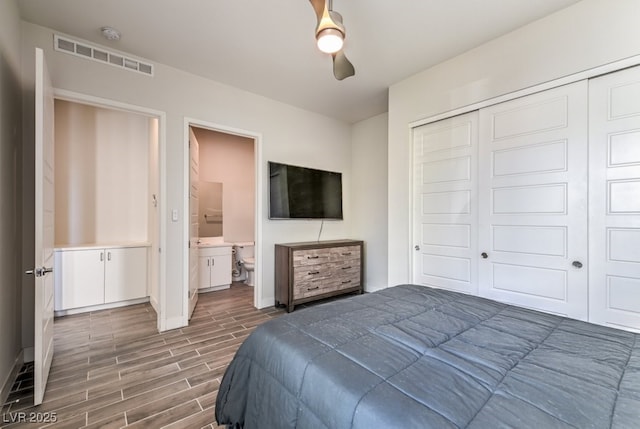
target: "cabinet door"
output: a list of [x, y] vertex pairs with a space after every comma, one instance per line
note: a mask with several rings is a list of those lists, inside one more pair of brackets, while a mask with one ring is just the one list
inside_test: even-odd
[[147, 247], [139, 247], [137, 248], [121, 248], [107, 249], [105, 252], [106, 256], [105, 267], [105, 303], [115, 302], [146, 297], [147, 295]]
[[230, 285], [232, 281], [231, 268], [231, 254], [227, 255], [220, 255], [211, 257], [211, 275], [210, 286], [212, 287]]
[[199, 256], [199, 289], [209, 288], [211, 285], [211, 257], [205, 256]]
[[55, 306], [56, 310], [63, 310], [100, 304], [104, 304], [104, 264], [105, 254], [103, 250], [79, 250], [75, 251], [62, 251], [57, 253], [58, 259], [57, 263], [58, 269], [55, 276], [56, 288]]

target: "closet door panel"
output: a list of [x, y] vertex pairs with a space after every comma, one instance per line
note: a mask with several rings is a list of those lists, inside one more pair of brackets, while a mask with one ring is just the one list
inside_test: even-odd
[[590, 265], [589, 310], [590, 320], [596, 323], [640, 331], [640, 66], [592, 79], [589, 84], [589, 130], [590, 134], [589, 147], [590, 184], [589, 188], [590, 208]]
[[413, 130], [413, 238], [414, 242], [413, 283], [477, 294], [477, 111], [467, 114], [424, 125]]
[[587, 263], [587, 85], [584, 81], [513, 100], [479, 110], [479, 139], [481, 143], [479, 155], [479, 293], [486, 297], [585, 320], [587, 316], [587, 269], [573, 266]]

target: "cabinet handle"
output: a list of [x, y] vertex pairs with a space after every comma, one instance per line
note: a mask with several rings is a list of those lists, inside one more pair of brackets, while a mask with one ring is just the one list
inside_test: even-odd
[[343, 267], [340, 269], [345, 270], [352, 268], [351, 266], [346, 266], [348, 267]]
[[307, 289], [308, 291], [315, 290], [319, 289], [319, 286], [314, 286], [316, 287], [308, 287]]
[[108, 252], [107, 255], [107, 260], [110, 261], [111, 261], [111, 252]]
[[307, 258], [308, 259], [318, 259], [319, 257], [318, 255], [312, 256], [308, 255]]
[[100, 260], [101, 262], [104, 261], [104, 252], [101, 252], [100, 255]]
[[346, 252], [342, 253], [343, 256], [347, 256], [352, 254], [352, 252]]
[[316, 275], [320, 273], [319, 271], [311, 271], [307, 273], [310, 275]]
[[215, 264], [215, 258], [212, 258], [211, 261], [211, 265], [214, 266]]
[[345, 284], [351, 283], [351, 280], [345, 280], [347, 281], [343, 281], [340, 283]]

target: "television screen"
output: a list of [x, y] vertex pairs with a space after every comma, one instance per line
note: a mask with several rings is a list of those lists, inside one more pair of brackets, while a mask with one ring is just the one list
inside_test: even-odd
[[320, 170], [289, 165], [269, 161], [270, 191], [269, 219], [342, 219], [342, 177], [341, 173]]

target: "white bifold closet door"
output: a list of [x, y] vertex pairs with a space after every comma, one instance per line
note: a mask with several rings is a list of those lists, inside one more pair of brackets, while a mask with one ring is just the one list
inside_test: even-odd
[[417, 127], [413, 131], [413, 260], [413, 283], [448, 289], [477, 295], [477, 219], [478, 213], [477, 192], [478, 111]]
[[479, 111], [479, 139], [481, 146], [479, 153], [479, 247], [478, 252], [479, 294], [485, 297], [584, 320], [588, 318], [587, 285], [588, 263], [587, 218], [587, 81], [582, 81], [498, 104]]
[[590, 191], [590, 224], [589, 228], [591, 261], [590, 265], [589, 302], [590, 321], [640, 331], [640, 66], [595, 78], [590, 81], [589, 118], [590, 140], [589, 145]]

